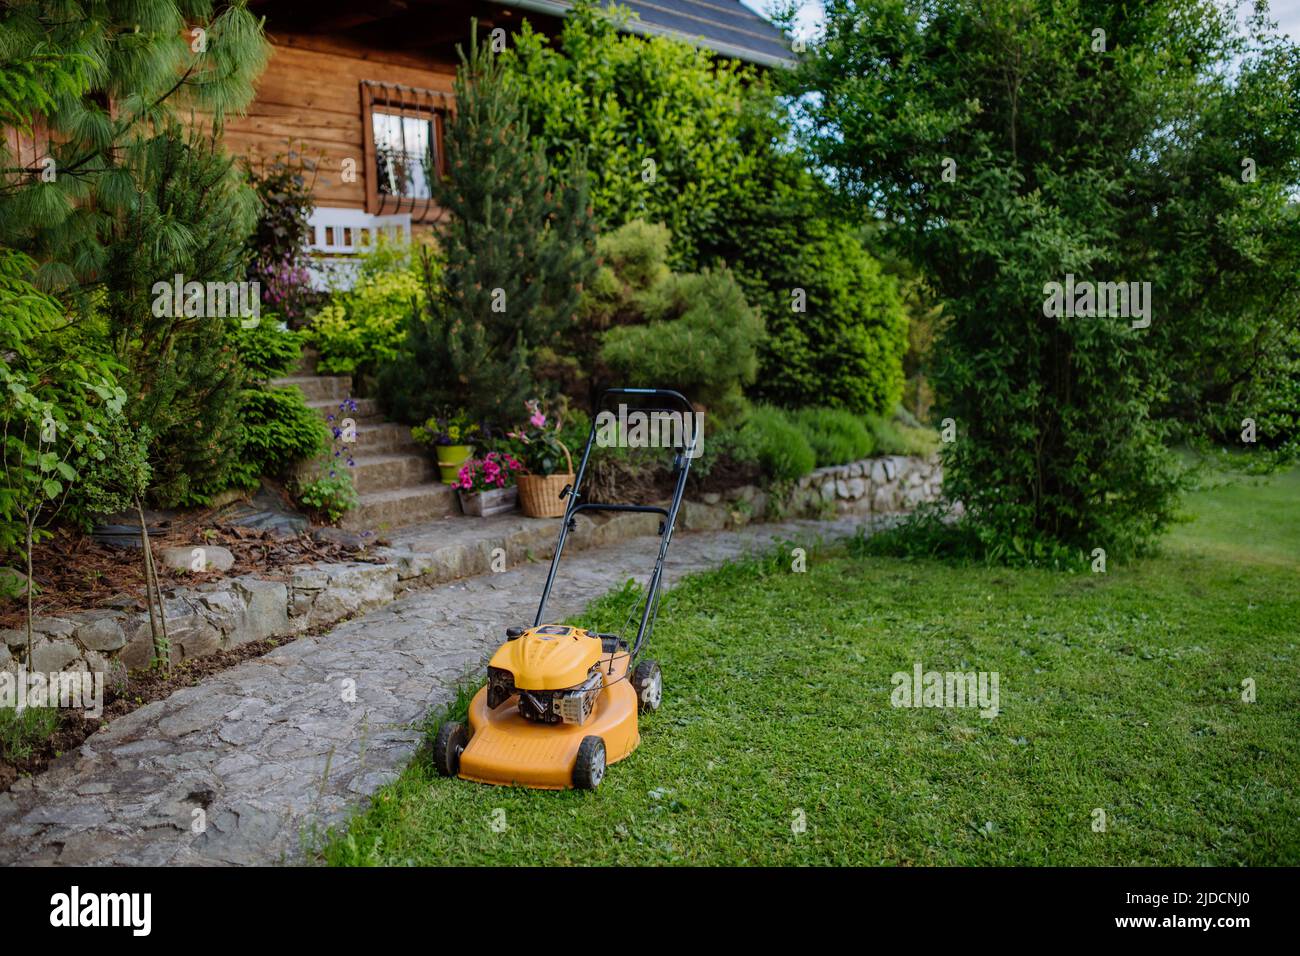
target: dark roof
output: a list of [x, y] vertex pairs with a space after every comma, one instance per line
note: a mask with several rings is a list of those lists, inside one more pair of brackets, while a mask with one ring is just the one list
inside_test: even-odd
[[[788, 39], [777, 27], [736, 0], [617, 0], [617, 4], [635, 14], [623, 27], [626, 31], [647, 35], [664, 35], [687, 41], [725, 56], [767, 66], [792, 66], [794, 59]], [[567, 0], [491, 0], [499, 4], [562, 17], [573, 8]]]

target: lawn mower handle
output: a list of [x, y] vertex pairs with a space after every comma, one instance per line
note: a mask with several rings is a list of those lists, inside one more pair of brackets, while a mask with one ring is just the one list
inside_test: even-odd
[[[671, 399], [679, 404], [679, 408], [669, 410], [693, 413], [694, 407], [688, 399], [678, 391], [667, 389], [616, 387], [612, 387], [604, 390], [597, 401], [595, 410], [597, 414], [603, 409], [606, 399], [612, 396], [641, 397], [654, 397]], [[636, 405], [637, 409], [652, 410], [647, 406]]]
[[680, 508], [691, 463], [700, 441], [699, 428], [688, 418], [689, 437], [683, 430], [684, 449], [675, 457], [676, 479], [671, 500], [667, 509], [652, 505], [623, 505], [581, 501], [581, 488], [597, 433], [598, 417], [609, 397], [650, 397], [670, 400], [680, 407], [671, 409], [661, 409], [639, 404], [634, 407], [643, 411], [674, 411], [690, 416], [694, 414], [694, 407], [684, 395], [672, 389], [637, 388], [623, 387], [606, 389], [596, 402], [592, 424], [573, 485], [566, 486], [567, 502], [552, 560], [534, 621], [534, 626], [543, 625], [546, 607], [568, 533], [574, 527], [576, 514], [580, 511], [630, 511], [656, 513], [663, 517], [660, 527], [661, 540], [636, 637], [629, 652], [634, 661], [651, 632], [657, 612], [664, 563]]

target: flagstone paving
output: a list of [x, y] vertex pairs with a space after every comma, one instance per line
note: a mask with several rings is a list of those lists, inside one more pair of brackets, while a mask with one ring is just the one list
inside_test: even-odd
[[[267, 864], [299, 861], [314, 835], [342, 822], [397, 773], [421, 742], [419, 726], [426, 713], [450, 700], [459, 681], [477, 674], [509, 624], [530, 624], [548, 565], [534, 562], [408, 594], [386, 606], [321, 634], [302, 638], [111, 722], [44, 773], [18, 782], [0, 797], [0, 864]], [[848, 536], [861, 526], [890, 519], [858, 517], [826, 522], [796, 521], [714, 533], [676, 534], [667, 564], [668, 581], [778, 541], [809, 542]], [[658, 542], [653, 535], [567, 556], [556, 584], [547, 616], [563, 619], [629, 576], [646, 581]]]

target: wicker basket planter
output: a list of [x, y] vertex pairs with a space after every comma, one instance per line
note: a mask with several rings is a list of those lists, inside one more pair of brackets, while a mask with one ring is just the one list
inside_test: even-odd
[[548, 475], [544, 476], [526, 474], [518, 476], [519, 503], [525, 515], [532, 517], [558, 517], [564, 514], [566, 503], [559, 496], [566, 484], [572, 484], [574, 477], [571, 456], [567, 448], [561, 443], [568, 467], [566, 473]]

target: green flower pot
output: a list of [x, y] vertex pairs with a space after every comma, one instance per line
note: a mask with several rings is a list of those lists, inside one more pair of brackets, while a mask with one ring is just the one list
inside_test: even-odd
[[471, 445], [438, 445], [436, 449], [437, 459], [443, 483], [452, 484], [456, 481], [460, 470], [466, 461], [472, 457], [474, 449]]

